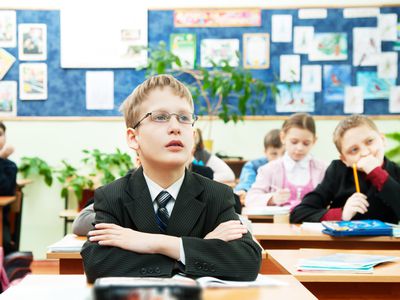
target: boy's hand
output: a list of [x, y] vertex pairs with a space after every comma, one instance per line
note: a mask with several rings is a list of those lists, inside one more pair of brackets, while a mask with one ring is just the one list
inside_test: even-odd
[[247, 233], [247, 229], [245, 225], [241, 224], [242, 223], [238, 220], [233, 220], [225, 222], [224, 222], [220, 224], [211, 232], [207, 234], [204, 238], [205, 239], [219, 239], [224, 241], [227, 242], [241, 238], [243, 234]]
[[272, 204], [279, 205], [286, 203], [289, 200], [290, 196], [290, 192], [286, 187], [285, 189], [281, 189], [276, 191], [273, 195], [271, 199]]
[[366, 173], [367, 174], [368, 174], [377, 167], [381, 166], [382, 162], [378, 160], [375, 156], [371, 155], [367, 155], [369, 156], [362, 157], [357, 163], [357, 169]]
[[342, 212], [342, 220], [347, 221], [351, 220], [355, 215], [357, 213], [363, 214], [367, 212], [368, 211], [369, 203], [368, 203], [366, 195], [365, 195], [361, 193], [355, 193], [350, 197], [348, 198]]
[[14, 151], [15, 150], [13, 146], [11, 145], [7, 144], [1, 149], [0, 153], [0, 157], [5, 159], [9, 157]]

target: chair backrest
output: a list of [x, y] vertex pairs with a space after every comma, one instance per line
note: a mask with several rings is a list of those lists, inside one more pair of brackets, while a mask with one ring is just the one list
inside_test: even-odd
[[5, 291], [10, 285], [10, 283], [3, 263], [4, 259], [3, 247], [0, 247], [0, 284], [1, 292]]

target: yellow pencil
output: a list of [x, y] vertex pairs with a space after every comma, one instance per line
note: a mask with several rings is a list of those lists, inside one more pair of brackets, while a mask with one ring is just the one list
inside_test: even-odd
[[355, 185], [357, 194], [358, 193], [360, 193], [360, 189], [358, 177], [356, 163], [353, 163], [353, 170]]

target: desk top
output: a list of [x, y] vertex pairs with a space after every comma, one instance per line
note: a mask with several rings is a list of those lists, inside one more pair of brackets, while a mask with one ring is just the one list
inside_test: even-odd
[[298, 250], [266, 250], [268, 256], [267, 259], [281, 266], [300, 281], [303, 282], [381, 282], [400, 282], [400, 261], [381, 264], [375, 267], [373, 274], [366, 274], [344, 273], [328, 271], [319, 272], [317, 271], [297, 271], [297, 266], [299, 259], [310, 258], [337, 253], [351, 253], [364, 254], [381, 255], [398, 256], [400, 259], [400, 250], [358, 250], [306, 249], [300, 249]]
[[7, 205], [15, 201], [16, 200], [16, 196], [0, 196], [0, 206], [2, 207]]
[[288, 240], [311, 241], [336, 241], [340, 240], [345, 241], [374, 242], [395, 242], [399, 243], [399, 250], [400, 248], [400, 238], [397, 238], [389, 236], [360, 236], [338, 237], [333, 237], [316, 230], [312, 229], [303, 228], [298, 224], [257, 223], [252, 223], [252, 230], [253, 234], [257, 240]]
[[[45, 300], [50, 299], [66, 300], [75, 299], [91, 299], [91, 287], [86, 284], [86, 279], [84, 275], [28, 275], [17, 285], [11, 287], [2, 294], [2, 298], [7, 299], [41, 299]], [[303, 285], [292, 276], [288, 275], [269, 275], [272, 279], [281, 281], [287, 283], [287, 285], [279, 286], [255, 288], [224, 288], [208, 289], [204, 290], [203, 299], [206, 300], [227, 299], [231, 300], [254, 299], [296, 299], [300, 300], [311, 299], [316, 299]]]

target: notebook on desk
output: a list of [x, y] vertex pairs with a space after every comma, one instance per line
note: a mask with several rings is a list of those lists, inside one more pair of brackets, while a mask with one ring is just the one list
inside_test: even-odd
[[290, 206], [267, 206], [263, 207], [244, 207], [242, 211], [243, 216], [244, 215], [270, 215], [289, 214], [290, 212]]
[[393, 236], [393, 230], [392, 226], [379, 220], [356, 220], [354, 221], [322, 221], [321, 223], [324, 227], [322, 232], [328, 234], [332, 236]]

